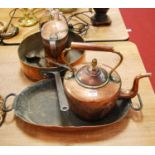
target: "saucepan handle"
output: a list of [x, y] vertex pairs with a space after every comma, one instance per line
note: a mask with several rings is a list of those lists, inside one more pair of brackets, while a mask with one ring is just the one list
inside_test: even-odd
[[110, 52], [118, 55], [120, 58], [119, 62], [115, 65], [109, 73], [109, 77], [111, 77], [111, 75], [122, 62], [123, 60], [123, 55], [120, 53], [116, 51], [114, 51], [113, 46], [107, 45], [101, 45], [89, 43], [82, 43], [76, 42], [72, 42], [71, 44], [71, 48], [73, 49], [86, 50], [97, 51]]
[[9, 107], [11, 108], [7, 108], [7, 106], [6, 106], [8, 98], [12, 96], [16, 97], [16, 94], [14, 93], [12, 93], [8, 95], [4, 98], [3, 109], [4, 112], [8, 112], [13, 110], [13, 106]]
[[49, 75], [52, 74], [55, 76], [55, 79], [57, 91], [59, 101], [60, 111], [68, 111], [69, 109], [68, 101], [64, 92], [63, 84], [62, 83], [60, 73], [59, 71], [51, 71], [53, 70], [49, 71], [45, 70], [41, 70], [41, 74], [43, 75], [47, 75], [47, 77], [49, 73]]

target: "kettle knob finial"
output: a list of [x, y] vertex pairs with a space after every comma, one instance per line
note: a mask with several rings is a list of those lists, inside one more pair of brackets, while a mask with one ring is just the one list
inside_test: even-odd
[[92, 58], [92, 63], [91, 63], [93, 68], [96, 68], [97, 64], [97, 59], [95, 57], [93, 60]]

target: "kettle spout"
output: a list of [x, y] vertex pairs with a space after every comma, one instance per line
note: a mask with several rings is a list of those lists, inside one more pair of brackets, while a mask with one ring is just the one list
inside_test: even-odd
[[119, 97], [122, 98], [132, 98], [136, 96], [138, 92], [139, 80], [146, 77], [149, 77], [153, 74], [149, 73], [147, 73], [143, 75], [139, 75], [135, 77], [132, 88], [130, 89], [132, 90], [121, 90], [120, 95]]

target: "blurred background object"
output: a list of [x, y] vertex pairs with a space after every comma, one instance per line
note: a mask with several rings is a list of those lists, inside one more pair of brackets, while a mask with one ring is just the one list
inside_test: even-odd
[[13, 19], [17, 9], [14, 9], [12, 15], [11, 14], [10, 18], [7, 22], [5, 21], [0, 21], [0, 44], [3, 44], [3, 40], [6, 39], [12, 38], [13, 37], [17, 35], [19, 31], [19, 28], [13, 25], [12, 22]]
[[21, 8], [23, 9], [18, 9], [22, 12], [23, 16], [21, 18], [20, 16], [19, 22], [20, 26], [28, 27], [31, 26], [35, 25], [38, 21], [37, 17], [34, 15], [34, 10], [36, 9], [32, 8], [31, 9], [29, 8]]
[[93, 27], [94, 26], [111, 25], [109, 24], [111, 24], [111, 20], [109, 16], [107, 15], [109, 8], [93, 8], [95, 12], [93, 16], [91, 18]]
[[77, 8], [58, 8], [61, 12], [66, 13], [71, 13], [77, 10]]

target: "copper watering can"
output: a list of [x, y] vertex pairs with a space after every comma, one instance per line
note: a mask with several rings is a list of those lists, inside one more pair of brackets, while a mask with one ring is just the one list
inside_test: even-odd
[[58, 58], [61, 54], [61, 52], [65, 49], [68, 37], [68, 25], [67, 20], [63, 14], [57, 10], [50, 10], [51, 12], [51, 16], [54, 18], [42, 25], [41, 29], [41, 33], [42, 41], [44, 46], [46, 57], [51, 58], [58, 59]]

